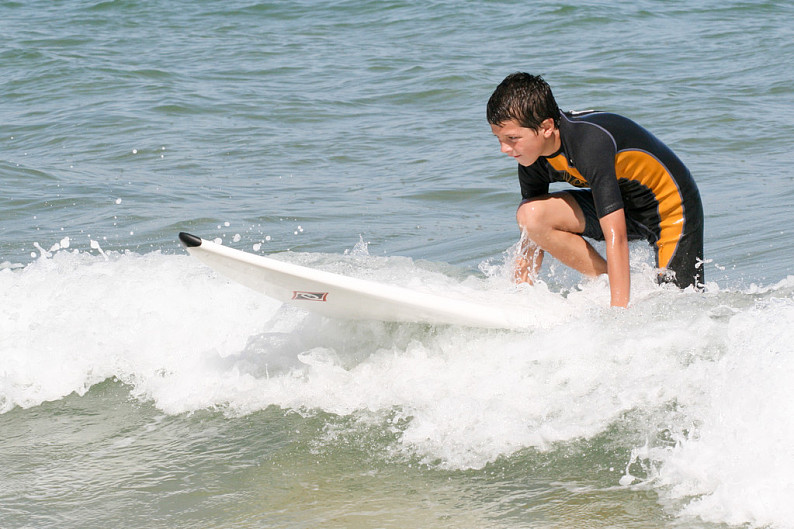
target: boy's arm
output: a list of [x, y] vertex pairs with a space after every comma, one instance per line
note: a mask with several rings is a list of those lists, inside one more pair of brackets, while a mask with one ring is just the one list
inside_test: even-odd
[[601, 218], [600, 222], [606, 243], [606, 251], [607, 271], [609, 280], [612, 306], [627, 307], [629, 302], [630, 294], [630, 274], [627, 230], [625, 220], [624, 211], [622, 208]]
[[523, 233], [519, 244], [517, 256], [516, 256], [514, 277], [516, 283], [526, 283], [533, 285], [539, 271], [543, 258], [544, 252], [536, 245]]

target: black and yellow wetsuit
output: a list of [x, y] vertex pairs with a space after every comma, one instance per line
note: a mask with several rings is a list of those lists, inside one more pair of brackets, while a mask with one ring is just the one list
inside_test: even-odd
[[519, 179], [523, 198], [527, 199], [549, 193], [549, 183], [564, 181], [589, 191], [572, 193], [585, 213], [587, 227], [583, 235], [603, 240], [598, 219], [623, 207], [630, 239], [645, 238], [656, 247], [657, 266], [675, 274], [671, 279], [680, 287], [703, 285], [703, 210], [698, 189], [688, 169], [669, 148], [644, 128], [625, 117], [603, 112], [562, 113], [559, 125], [561, 149], [549, 157], [542, 157], [530, 166], [519, 166]]

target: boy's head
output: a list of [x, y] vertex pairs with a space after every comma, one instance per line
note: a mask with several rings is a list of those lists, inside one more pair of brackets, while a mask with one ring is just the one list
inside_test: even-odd
[[519, 72], [508, 75], [497, 87], [489, 99], [487, 106], [487, 118], [490, 125], [503, 125], [512, 119], [523, 127], [535, 130], [539, 129], [542, 122], [549, 118], [553, 119], [555, 126], [559, 126], [560, 112], [549, 85], [539, 76]]

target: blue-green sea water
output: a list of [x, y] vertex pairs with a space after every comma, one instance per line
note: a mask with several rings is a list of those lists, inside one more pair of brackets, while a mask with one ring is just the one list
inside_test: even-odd
[[[0, 527], [295, 528], [793, 528], [794, 519], [794, 243], [792, 232], [794, 189], [794, 6], [790, 2], [723, 0], [676, 2], [339, 1], [33, 0], [0, 4]], [[485, 120], [485, 103], [499, 81], [514, 70], [544, 74], [563, 109], [600, 109], [624, 114], [650, 129], [678, 153], [699, 183], [706, 214], [706, 292], [698, 293], [656, 286], [649, 249], [632, 245], [632, 309], [609, 310], [606, 280], [587, 280], [547, 258], [538, 286], [518, 288], [509, 281], [519, 190], [514, 162], [503, 155]], [[538, 325], [521, 332], [326, 319], [293, 309], [225, 280], [188, 256], [178, 243], [177, 232], [187, 231], [243, 250], [414, 288], [529, 302]]]

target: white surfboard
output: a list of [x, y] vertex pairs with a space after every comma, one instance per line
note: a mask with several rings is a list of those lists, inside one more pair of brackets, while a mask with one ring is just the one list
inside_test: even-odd
[[486, 328], [508, 329], [527, 327], [526, 318], [522, 317], [525, 307], [483, 304], [466, 300], [449, 298], [434, 294], [318, 270], [240, 251], [183, 232], [178, 236], [190, 254], [225, 276], [279, 301], [332, 318], [459, 325]]

